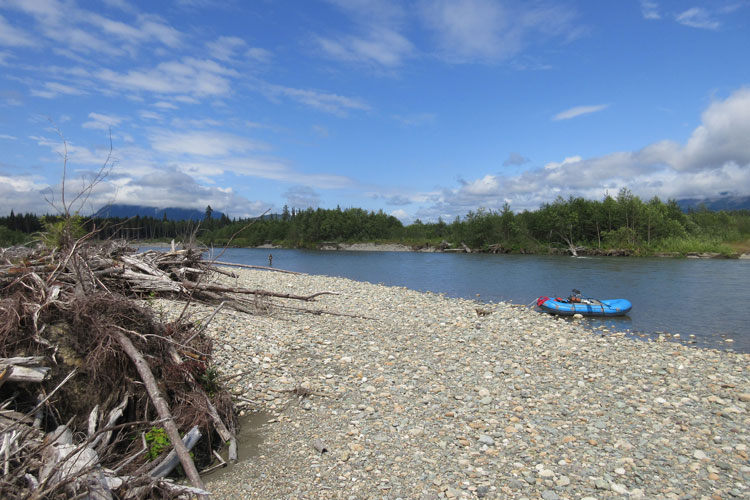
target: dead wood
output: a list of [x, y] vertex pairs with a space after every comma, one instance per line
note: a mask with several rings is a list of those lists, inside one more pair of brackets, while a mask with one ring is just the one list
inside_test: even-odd
[[[137, 252], [123, 241], [96, 242], [88, 235], [61, 249], [33, 248], [0, 249], [0, 471], [0, 498], [69, 498], [86, 496], [82, 489], [93, 485], [88, 498], [159, 498], [206, 493], [196, 470], [207, 467], [215, 457], [215, 448], [228, 445], [230, 462], [237, 456], [235, 433], [236, 421], [230, 396], [216, 377], [210, 390], [203, 388], [211, 362], [212, 344], [206, 333], [207, 327], [223, 307], [251, 314], [265, 314], [291, 306], [274, 304], [270, 299], [279, 298], [309, 302], [334, 291], [321, 291], [307, 296], [219, 285], [212, 280], [217, 275], [237, 277], [222, 266], [230, 264], [203, 261], [201, 251], [192, 247], [165, 252]], [[150, 446], [145, 436], [154, 429], [164, 429], [175, 448], [174, 453], [193, 486], [179, 486], [148, 475], [156, 462], [149, 462]], [[143, 300], [159, 297], [214, 306], [214, 312], [200, 325], [192, 323], [186, 309], [177, 322], [161, 322]], [[201, 436], [196, 441], [194, 462], [178, 435], [195, 427]], [[62, 425], [79, 440], [64, 443], [45, 435]], [[303, 312], [334, 314], [330, 312], [299, 309]], [[265, 267], [274, 272], [300, 273]], [[43, 463], [50, 469], [42, 474]], [[264, 269], [260, 266], [235, 266]]]
[[304, 275], [305, 273], [287, 270], [280, 269], [266, 266], [261, 266], [241, 264], [231, 263], [220, 261], [214, 261], [215, 266], [216, 265], [234, 267], [249, 269], [266, 270], [275, 272], [292, 274], [297, 275]]
[[142, 355], [135, 347], [127, 336], [121, 332], [115, 332], [118, 341], [135, 365], [145, 385], [151, 399], [161, 419], [165, 421], [164, 426], [188, 478], [196, 488], [206, 489], [200, 477], [193, 461], [179, 434], [179, 431], [172, 417], [170, 410], [159, 389], [156, 381], [148, 365]]
[[338, 295], [338, 292], [328, 291], [324, 291], [305, 296], [273, 292], [265, 290], [253, 290], [244, 288], [230, 287], [219, 285], [205, 285], [198, 283], [187, 281], [183, 281], [183, 285], [187, 288], [201, 290], [227, 293], [248, 294], [259, 296], [266, 296], [306, 301], [312, 301], [317, 297], [325, 294]]

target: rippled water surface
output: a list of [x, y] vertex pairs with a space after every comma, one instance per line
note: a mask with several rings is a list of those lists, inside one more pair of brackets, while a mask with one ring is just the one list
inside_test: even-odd
[[633, 309], [627, 317], [604, 320], [586, 319], [593, 326], [606, 324], [638, 334], [670, 333], [679, 335], [681, 341], [695, 340], [696, 345], [750, 352], [750, 260], [717, 260], [638, 258], [575, 258], [563, 256], [545, 256], [387, 252], [334, 252], [276, 249], [228, 249], [220, 259], [229, 262], [267, 266], [269, 252], [273, 255], [273, 267], [309, 273], [329, 275], [444, 294], [448, 296], [495, 302], [500, 301], [528, 304], [540, 295], [567, 296], [573, 287], [594, 298], [625, 298], [633, 302]]

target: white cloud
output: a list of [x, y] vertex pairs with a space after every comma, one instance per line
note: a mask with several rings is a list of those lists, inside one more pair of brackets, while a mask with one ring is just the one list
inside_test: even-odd
[[712, 17], [710, 13], [705, 8], [693, 7], [677, 15], [676, 20], [677, 22], [686, 26], [703, 29], [715, 30], [721, 27], [720, 22]]
[[147, 120], [161, 121], [165, 118], [162, 115], [153, 111], [147, 110], [141, 110], [137, 113], [141, 118]]
[[177, 108], [179, 107], [172, 103], [164, 101], [159, 101], [154, 104], [154, 108], [155, 107], [162, 109], [170, 109], [174, 110], [175, 109], [179, 109]]
[[213, 58], [227, 62], [232, 60], [235, 56], [235, 54], [239, 52], [247, 46], [246, 42], [242, 38], [231, 36], [223, 36], [215, 40], [206, 44], [206, 47]]
[[56, 82], [45, 82], [42, 89], [31, 89], [30, 94], [34, 96], [53, 99], [62, 94], [65, 95], [79, 95], [86, 94], [87, 92], [79, 88]]
[[574, 156], [511, 176], [488, 175], [471, 181], [461, 181], [460, 186], [434, 194], [416, 215], [427, 220], [464, 214], [479, 207], [499, 209], [506, 200], [514, 210], [535, 209], [558, 196], [581, 196], [588, 199], [600, 199], [608, 192], [615, 195], [624, 186], [645, 200], [658, 195], [661, 199], [717, 196], [723, 192], [739, 195], [750, 195], [750, 124], [750, 87], [734, 91], [727, 99], [714, 101], [702, 114], [702, 121], [684, 145], [667, 140], [650, 144], [637, 151], [618, 152], [587, 159]]
[[[19, 11], [33, 18], [38, 28], [33, 36], [27, 38], [28, 42], [21, 45], [30, 45], [41, 37], [54, 42], [58, 53], [73, 58], [94, 53], [99, 53], [111, 56], [134, 56], [139, 47], [158, 43], [170, 48], [176, 48], [182, 44], [182, 34], [162, 21], [158, 16], [135, 13], [133, 9], [124, 9], [136, 18], [130, 23], [112, 19], [94, 12], [79, 8], [74, 4], [57, 0], [32, 1], [26, 0], [10, 0], [5, 2], [6, 7]], [[7, 33], [9, 40], [16, 40], [18, 31], [2, 29], [2, 20], [0, 20], [0, 33]], [[0, 34], [0, 43], [4, 37]]]
[[34, 46], [35, 44], [33, 36], [23, 30], [9, 24], [7, 20], [0, 14], [0, 45], [15, 47]]
[[412, 219], [411, 217], [405, 210], [401, 209], [396, 209], [391, 212], [390, 215], [397, 218], [403, 222], [401, 223], [410, 223]]
[[460, 63], [471, 62], [483, 62], [490, 63], [505, 60], [517, 55], [534, 40], [539, 38], [556, 37], [566, 40], [579, 36], [581, 30], [573, 25], [574, 13], [561, 7], [540, 5], [536, 6], [520, 5], [514, 6], [490, 0], [423, 0], [421, 4], [421, 14], [423, 22], [433, 31], [443, 57], [452, 62]]
[[47, 186], [34, 177], [24, 175], [11, 177], [0, 175], [0, 213], [7, 214], [12, 210], [18, 213], [42, 213], [49, 212], [50, 208], [46, 203], [41, 195], [41, 191]]
[[713, 102], [702, 115], [702, 125], [694, 130], [686, 145], [679, 153], [676, 160], [668, 161], [677, 169], [683, 171], [693, 171], [714, 168], [734, 162], [738, 165], [746, 166], [750, 165], [750, 111], [750, 88], [744, 88], [735, 92], [725, 100]]
[[577, 156], [573, 157], [567, 157], [561, 162], [550, 162], [543, 166], [544, 170], [553, 170], [559, 168], [563, 166], [581, 162], [583, 157]]
[[159, 131], [152, 135], [150, 139], [151, 144], [155, 151], [180, 155], [213, 156], [223, 156], [255, 150], [264, 150], [269, 148], [266, 144], [232, 134], [212, 131], [189, 131], [185, 132], [165, 131]]
[[641, 11], [644, 18], [650, 20], [657, 20], [662, 18], [659, 11], [659, 6], [656, 2], [649, 0], [641, 0]]
[[108, 130], [118, 126], [123, 120], [123, 118], [113, 115], [107, 115], [91, 112], [88, 116], [91, 120], [83, 123], [82, 127], [91, 129]]
[[272, 53], [265, 49], [257, 47], [250, 47], [245, 53], [245, 57], [262, 63], [266, 63], [270, 61], [272, 57]]
[[227, 95], [231, 89], [230, 79], [226, 78], [238, 76], [237, 72], [211, 61], [187, 57], [179, 61], [163, 62], [152, 68], [135, 70], [119, 73], [109, 69], [103, 69], [97, 72], [95, 76], [113, 89], [128, 90], [166, 95], [175, 94], [182, 98], [192, 99], [209, 96], [215, 97]]
[[490, 195], [496, 195], [499, 191], [500, 184], [498, 176], [492, 175], [487, 175], [484, 177], [471, 182], [465, 182], [459, 190], [464, 196], [473, 197], [484, 197]]
[[264, 63], [270, 61], [271, 57], [271, 52], [265, 49], [257, 47], [249, 47], [247, 43], [241, 38], [234, 36], [222, 36], [215, 40], [206, 43], [206, 47], [211, 57], [228, 63], [236, 61], [239, 56], [258, 62]]
[[0, 134], [0, 139], [9, 140], [17, 140], [17, 138], [13, 136], [6, 134]]
[[412, 55], [414, 50], [410, 41], [396, 31], [382, 27], [376, 29], [372, 29], [366, 35], [341, 37], [336, 39], [319, 37], [316, 40], [320, 48], [329, 56], [340, 60], [368, 64], [390, 68], [402, 65], [405, 59]]
[[348, 14], [354, 22], [353, 34], [317, 36], [314, 40], [319, 48], [329, 57], [343, 61], [369, 66], [378, 69], [391, 69], [401, 66], [405, 60], [415, 55], [414, 45], [401, 33], [406, 17], [406, 12], [400, 3], [388, 0], [381, 1], [363, 0], [347, 1], [329, 0], [329, 3], [336, 5]]
[[571, 108], [567, 110], [561, 112], [552, 117], [552, 120], [555, 121], [565, 120], [592, 113], [598, 112], [608, 108], [609, 106], [608, 104], [599, 105], [581, 106]]
[[369, 110], [370, 108], [366, 103], [359, 99], [313, 90], [299, 89], [277, 85], [269, 85], [265, 86], [266, 93], [272, 98], [280, 97], [285, 97], [309, 107], [337, 115], [342, 116], [346, 115], [348, 111], [355, 110]]

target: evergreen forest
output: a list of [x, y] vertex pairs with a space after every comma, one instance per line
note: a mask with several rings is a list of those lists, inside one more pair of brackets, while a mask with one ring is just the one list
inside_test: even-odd
[[[533, 211], [513, 212], [508, 204], [498, 209], [480, 208], [452, 221], [423, 222], [418, 220], [408, 225], [382, 211], [374, 212], [358, 208], [312, 209], [284, 208], [282, 213], [250, 219], [232, 219], [225, 214], [216, 220], [209, 205], [203, 221], [179, 221], [138, 216], [130, 218], [87, 218], [75, 216], [80, 235], [93, 231], [97, 239], [122, 238], [139, 242], [195, 239], [203, 244], [216, 246], [253, 247], [270, 244], [291, 248], [318, 248], [321, 244], [370, 242], [375, 243], [401, 243], [415, 248], [436, 247], [443, 249], [470, 248], [479, 251], [502, 253], [582, 252], [591, 254], [622, 255], [686, 254], [708, 252], [732, 255], [750, 252], [750, 210], [726, 211], [709, 211], [704, 206], [684, 213], [674, 199], [664, 202], [656, 197], [645, 202], [627, 189], [622, 189], [615, 197], [607, 196], [600, 200], [588, 200], [579, 197], [559, 198]], [[0, 217], [0, 246], [26, 244], [42, 237], [60, 223], [60, 216], [15, 215], [11, 210], [10, 216]]]

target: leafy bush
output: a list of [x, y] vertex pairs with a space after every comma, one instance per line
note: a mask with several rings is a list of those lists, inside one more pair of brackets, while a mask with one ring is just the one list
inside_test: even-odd
[[162, 454], [162, 452], [170, 448], [171, 446], [171, 442], [164, 428], [160, 427], [152, 427], [150, 431], [145, 435], [145, 439], [148, 446], [148, 454], [149, 460], [153, 460]]

